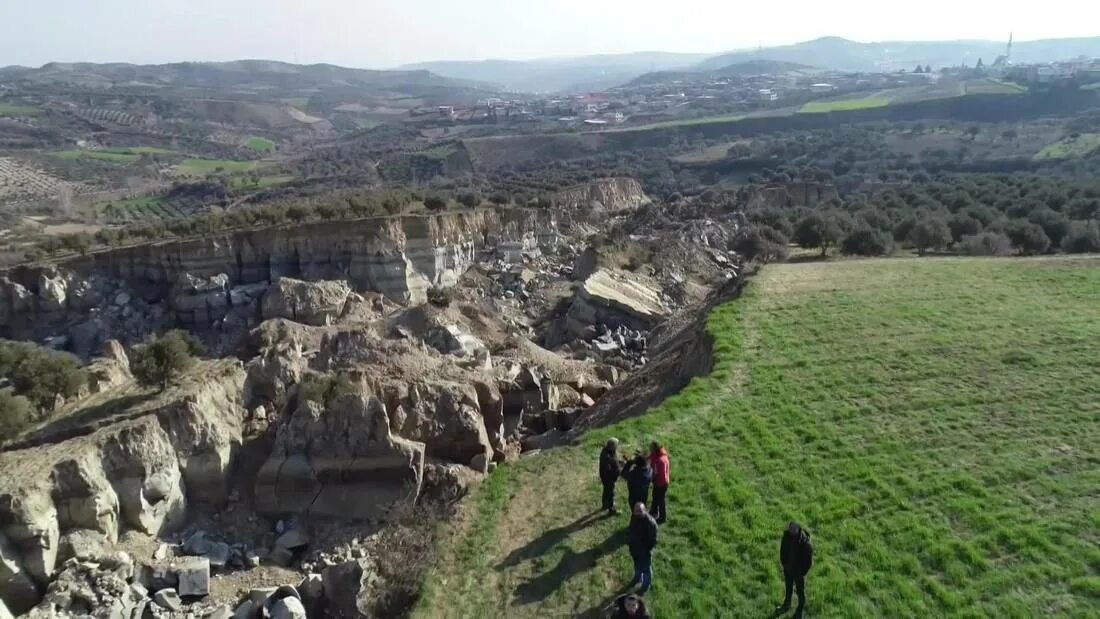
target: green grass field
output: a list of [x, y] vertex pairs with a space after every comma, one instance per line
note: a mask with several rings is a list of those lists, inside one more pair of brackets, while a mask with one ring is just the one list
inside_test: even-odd
[[880, 97], [864, 97], [866, 98], [824, 101], [812, 101], [805, 104], [799, 109], [799, 113], [824, 113], [838, 111], [848, 111], [884, 107], [890, 104], [891, 99]]
[[56, 156], [62, 159], [73, 160], [83, 158], [87, 158], [123, 164], [130, 164], [135, 162], [139, 159], [139, 155], [135, 153], [108, 151], [108, 150], [68, 150], [55, 153]]
[[277, 146], [274, 141], [260, 137], [252, 136], [247, 139], [244, 144], [246, 148], [262, 153], [267, 153], [275, 151]]
[[655, 438], [667, 446], [672, 456], [671, 521], [663, 527], [655, 561], [655, 587], [647, 597], [657, 617], [766, 617], [782, 595], [777, 559], [779, 532], [790, 518], [800, 520], [813, 535], [817, 560], [808, 580], [808, 617], [1097, 617], [1100, 593], [1100, 259], [905, 259], [769, 265], [749, 283], [744, 296], [715, 310], [707, 325], [716, 338], [716, 369], [644, 416], [588, 434], [578, 446], [556, 449], [500, 467], [468, 498], [464, 516], [449, 528], [441, 556], [414, 617], [535, 617], [594, 616], [630, 578], [630, 561], [621, 541], [626, 518], [591, 517], [600, 503], [595, 461], [600, 445], [613, 434], [631, 449]]
[[249, 171], [258, 168], [261, 162], [255, 161], [213, 160], [212, 159], [190, 158], [182, 161], [176, 168], [176, 172], [182, 175], [200, 176], [219, 171], [232, 173]]
[[33, 117], [41, 114], [41, 110], [35, 107], [29, 106], [4, 103], [0, 102], [0, 116], [16, 116]]
[[1073, 137], [1067, 137], [1045, 147], [1033, 156], [1037, 160], [1051, 160], [1085, 156], [1100, 148], [1100, 134], [1094, 133], [1086, 133]]

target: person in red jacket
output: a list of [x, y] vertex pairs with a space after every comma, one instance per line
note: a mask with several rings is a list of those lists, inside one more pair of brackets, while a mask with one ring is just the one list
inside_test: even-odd
[[653, 472], [653, 495], [650, 512], [658, 524], [664, 523], [668, 517], [666, 498], [668, 488], [670, 481], [670, 461], [667, 451], [657, 442], [652, 442], [650, 448], [649, 462]]

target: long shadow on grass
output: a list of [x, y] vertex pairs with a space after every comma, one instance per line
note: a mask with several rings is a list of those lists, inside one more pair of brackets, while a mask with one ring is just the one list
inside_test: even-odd
[[596, 546], [579, 553], [568, 549], [553, 569], [518, 586], [515, 592], [515, 602], [522, 605], [541, 601], [558, 589], [570, 578], [594, 567], [599, 558], [623, 546], [627, 539], [627, 532], [624, 527]]
[[513, 551], [499, 563], [495, 566], [498, 571], [517, 565], [522, 562], [542, 555], [573, 534], [601, 520], [602, 510], [598, 510], [582, 516], [573, 522], [567, 525], [548, 530], [534, 540], [524, 546]]

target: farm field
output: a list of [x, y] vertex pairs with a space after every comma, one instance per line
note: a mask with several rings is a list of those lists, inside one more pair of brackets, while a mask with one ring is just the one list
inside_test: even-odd
[[114, 163], [129, 164], [136, 162], [141, 155], [131, 152], [123, 152], [107, 150], [82, 150], [74, 149], [54, 153], [54, 156], [64, 160], [73, 160], [83, 158], [97, 159]]
[[837, 111], [847, 111], [883, 107], [890, 104], [891, 99], [884, 97], [864, 97], [866, 98], [849, 99], [826, 101], [812, 101], [805, 104], [799, 109], [799, 113], [823, 113]]
[[13, 158], [0, 157], [0, 199], [12, 201], [56, 197], [58, 190], [65, 185], [73, 188], [78, 193], [85, 189], [78, 183], [67, 183], [61, 179], [33, 166]]
[[219, 171], [228, 172], [246, 172], [255, 169], [260, 166], [260, 162], [252, 161], [219, 160], [195, 158], [182, 160], [176, 168], [176, 172], [181, 175], [192, 176], [201, 176]]
[[41, 110], [35, 107], [22, 105], [4, 103], [0, 102], [0, 116], [14, 116], [33, 117], [41, 114]]
[[262, 153], [272, 152], [276, 150], [276, 143], [268, 139], [254, 136], [247, 139], [244, 144], [246, 148]]
[[1035, 154], [1034, 158], [1038, 160], [1061, 159], [1084, 156], [1100, 148], [1100, 134], [1094, 133], [1085, 133], [1074, 137], [1068, 137], [1048, 145]]
[[595, 457], [608, 436], [617, 436], [630, 454], [651, 439], [662, 440], [671, 453], [670, 522], [663, 526], [654, 564], [655, 586], [646, 598], [658, 617], [765, 617], [781, 599], [782, 581], [777, 561], [779, 533], [789, 519], [801, 521], [813, 536], [817, 560], [808, 580], [809, 617], [1095, 617], [1100, 598], [1100, 344], [1100, 257], [1028, 259], [900, 259], [769, 265], [748, 284], [744, 296], [713, 311], [707, 326], [716, 339], [715, 370], [645, 415], [585, 435], [577, 446], [555, 449], [500, 467], [468, 499], [462, 518], [453, 526], [414, 617], [528, 616], [596, 616], [631, 577], [623, 533], [626, 517], [601, 517]]

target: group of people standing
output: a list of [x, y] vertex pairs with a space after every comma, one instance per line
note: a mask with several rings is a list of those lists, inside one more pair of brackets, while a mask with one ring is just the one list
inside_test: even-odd
[[[629, 619], [649, 619], [643, 596], [651, 589], [653, 577], [652, 562], [653, 552], [657, 545], [659, 525], [668, 521], [667, 495], [670, 483], [670, 461], [668, 451], [656, 441], [651, 443], [648, 456], [640, 453], [629, 459], [620, 457], [618, 439], [611, 438], [600, 453], [599, 474], [603, 488], [602, 508], [610, 515], [616, 515], [615, 492], [619, 479], [625, 479], [631, 515], [628, 531], [628, 545], [634, 567], [634, 576], [627, 588], [640, 587], [637, 594], [631, 593], [618, 598], [615, 603], [615, 617]], [[780, 545], [780, 559], [785, 581], [785, 597], [783, 603], [775, 609], [775, 617], [789, 611], [793, 592], [797, 593], [798, 605], [794, 615], [795, 619], [802, 618], [805, 604], [805, 579], [813, 564], [813, 548], [809, 534], [796, 522], [791, 521], [783, 532]]]

